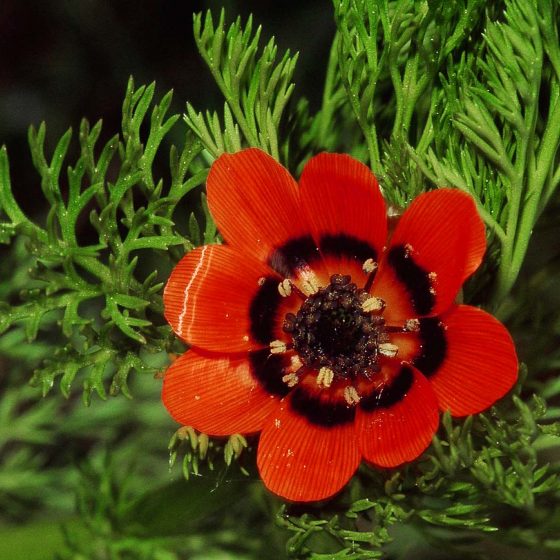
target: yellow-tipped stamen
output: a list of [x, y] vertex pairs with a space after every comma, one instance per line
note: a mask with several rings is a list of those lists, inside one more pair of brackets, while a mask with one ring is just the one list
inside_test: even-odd
[[387, 343], [383, 343], [379, 344], [378, 350], [381, 355], [392, 358], [396, 356], [398, 352], [398, 348], [399, 347], [394, 344], [386, 342]]
[[333, 370], [327, 367], [321, 367], [319, 371], [316, 379], [317, 385], [323, 388], [327, 388], [330, 387], [334, 378], [334, 374]]
[[299, 377], [296, 372], [292, 372], [292, 373], [287, 374], [282, 377], [282, 381], [290, 388], [291, 388], [298, 384], [299, 380]]
[[279, 294], [283, 297], [288, 297], [291, 295], [292, 291], [292, 285], [290, 281], [291, 280], [285, 279], [283, 281], [279, 283], [278, 288]]
[[385, 302], [380, 298], [373, 296], [364, 301], [361, 306], [362, 310], [367, 313], [371, 312], [375, 312], [383, 310], [385, 306]]
[[410, 319], [406, 320], [404, 326], [404, 330], [410, 332], [418, 332], [420, 329], [420, 323], [419, 319], [415, 318], [414, 319]]
[[353, 406], [359, 403], [361, 398], [358, 393], [355, 387], [350, 385], [351, 386], [347, 386], [344, 390], [344, 397], [349, 406]]
[[369, 258], [363, 263], [362, 268], [365, 273], [370, 274], [375, 271], [378, 267], [378, 263], [373, 260], [372, 258]]
[[301, 288], [304, 294], [307, 296], [313, 295], [319, 291], [319, 285], [315, 276], [313, 275], [309, 275], [302, 279]]
[[286, 352], [287, 348], [287, 347], [286, 343], [280, 340], [275, 340], [271, 342], [270, 343], [270, 350], [271, 354], [280, 354]]
[[300, 355], [295, 354], [291, 356], [290, 361], [290, 366], [292, 370], [296, 371], [302, 368], [303, 364], [299, 356]]

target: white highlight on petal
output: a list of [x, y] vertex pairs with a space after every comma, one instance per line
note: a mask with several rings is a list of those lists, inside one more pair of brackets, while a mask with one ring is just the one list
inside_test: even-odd
[[[189, 301], [190, 295], [190, 290], [192, 286], [200, 272], [203, 266], [205, 259], [205, 254], [207, 250], [210, 246], [206, 244], [202, 249], [199, 261], [191, 277], [184, 290], [183, 306], [178, 318], [178, 325], [177, 330], [180, 335], [183, 335], [183, 325], [184, 321], [187, 311], [187, 306]], [[193, 307], [193, 311], [192, 315], [194, 316], [194, 304]], [[207, 263], [209, 266], [210, 262]]]

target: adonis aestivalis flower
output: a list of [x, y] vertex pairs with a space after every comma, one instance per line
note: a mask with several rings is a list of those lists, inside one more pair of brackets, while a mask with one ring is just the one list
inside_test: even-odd
[[213, 436], [260, 432], [256, 462], [265, 485], [274, 493], [293, 501], [314, 501], [332, 496], [348, 482], [362, 460], [379, 467], [394, 467], [415, 459], [426, 449], [439, 425], [439, 411], [449, 410], [456, 417], [481, 412], [505, 394], [516, 381], [518, 365], [512, 338], [500, 322], [479, 308], [454, 303], [462, 284], [480, 265], [486, 246], [484, 227], [471, 197], [455, 189], [441, 189], [420, 195], [409, 206], [389, 236], [385, 205], [374, 175], [365, 165], [346, 155], [322, 153], [308, 161], [298, 184], [284, 167], [257, 148], [218, 157], [207, 179], [208, 205], [226, 244], [201, 246], [186, 255], [173, 270], [164, 292], [165, 314], [175, 333], [192, 347], [169, 367], [164, 379], [163, 402], [175, 420]]

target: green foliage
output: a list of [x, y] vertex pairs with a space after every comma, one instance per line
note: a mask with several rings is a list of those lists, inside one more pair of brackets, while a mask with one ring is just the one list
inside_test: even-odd
[[487, 22], [481, 54], [475, 57], [467, 54], [449, 74], [442, 99], [443, 110], [452, 122], [452, 127], [434, 121], [434, 145], [425, 153], [414, 158], [428, 178], [436, 184], [448, 184], [466, 191], [473, 195], [486, 222], [500, 244], [500, 258], [493, 300], [498, 304], [508, 294], [517, 278], [526, 254], [534, 225], [560, 184], [560, 159], [557, 154], [560, 141], [560, 50], [558, 36], [559, 7], [557, 2], [511, 0], [507, 2], [503, 21]]
[[[462, 1], [452, 10], [447, 2], [415, 2], [411, 0], [402, 0], [395, 2], [381, 2], [374, 0], [344, 0], [334, 2], [337, 31], [335, 40], [336, 54], [330, 62], [339, 67], [328, 76], [338, 76], [336, 87], [328, 80], [332, 92], [318, 118], [331, 119], [330, 113], [348, 104], [362, 133], [358, 143], [367, 145], [367, 158], [373, 170], [382, 180], [386, 196], [398, 206], [402, 206], [424, 189], [421, 175], [416, 165], [405, 155], [408, 143], [423, 153], [433, 138], [434, 119], [438, 118], [437, 101], [442, 89], [440, 72], [464, 45], [469, 35], [484, 17], [480, 0]], [[341, 87], [346, 95], [341, 95]]]
[[[3, 230], [18, 233], [27, 239], [26, 250], [32, 258], [29, 283], [8, 305], [4, 302], [0, 322], [0, 333], [15, 325], [23, 325], [28, 341], [35, 340], [43, 327], [59, 325], [57, 350], [36, 371], [33, 382], [47, 393], [59, 376], [62, 391], [66, 397], [77, 374], [84, 377], [84, 400], [89, 403], [93, 391], [104, 399], [108, 393], [130, 395], [126, 382], [131, 371], [155, 374], [165, 363], [165, 352], [171, 349], [173, 341], [162, 319], [161, 289], [163, 277], [154, 266], [153, 255], [176, 246], [189, 249], [193, 244], [174, 228], [173, 213], [185, 196], [203, 181], [207, 169], [193, 163], [201, 148], [192, 137], [187, 137], [181, 150], [170, 148], [170, 183], [164, 190], [163, 179], [154, 177], [153, 167], [156, 154], [179, 116], [166, 117], [171, 101], [171, 92], [152, 108], [147, 137], [141, 138], [141, 130], [153, 100], [155, 85], [136, 89], [130, 80], [123, 106], [123, 137], [112, 136], [98, 152], [97, 146], [101, 133], [101, 121], [92, 128], [83, 119], [79, 133], [79, 155], [75, 164], [66, 168], [66, 182], [60, 177], [70, 149], [72, 130], [63, 135], [50, 156], [45, 153], [46, 127], [31, 128], [29, 134], [33, 163], [41, 178], [41, 190], [49, 209], [44, 228], [24, 214], [13, 195], [10, 182], [6, 147], [0, 151], [0, 207], [9, 221], [3, 224]], [[157, 264], [166, 272], [172, 265], [173, 251]], [[205, 241], [211, 241], [215, 230], [205, 231]], [[191, 229], [199, 230], [197, 222], [191, 220]], [[91, 229], [81, 225], [89, 217]], [[107, 378], [112, 380], [107, 392]], [[115, 173], [116, 159], [120, 165]]]
[[[248, 446], [247, 440], [240, 434], [234, 434], [228, 437], [225, 442], [215, 439], [210, 439], [206, 434], [198, 432], [189, 426], [183, 426], [175, 432], [169, 443], [170, 459], [170, 466], [173, 467], [179, 455], [183, 454], [182, 469], [184, 477], [187, 481], [193, 475], [197, 477], [200, 473], [200, 464], [203, 463], [210, 471], [214, 471], [217, 458], [223, 459], [226, 469], [231, 466], [234, 460], [239, 460], [244, 451]], [[240, 466], [242, 474], [250, 475], [244, 467]], [[226, 470], [222, 476], [228, 475]]]
[[[130, 487], [129, 480], [134, 479], [135, 470], [132, 466], [124, 473], [122, 467], [117, 468], [106, 454], [99, 464], [86, 464], [80, 470], [80, 479], [77, 496], [77, 510], [79, 518], [62, 526], [65, 542], [56, 556], [58, 560], [81, 558], [94, 558], [118, 560], [176, 560], [180, 558], [228, 560], [255, 558], [263, 544], [255, 541], [236, 541], [235, 523], [243, 509], [237, 507], [231, 509], [218, 526], [212, 520], [223, 507], [224, 503], [244, 503], [248, 498], [246, 481], [217, 481], [208, 475], [200, 476], [186, 484], [181, 480], [156, 485], [141, 493]], [[224, 548], [233, 548], [232, 554], [224, 553]]]
[[[237, 151], [247, 145], [261, 148], [278, 159], [280, 151], [279, 129], [283, 113], [295, 87], [291, 81], [298, 57], [287, 51], [277, 63], [277, 47], [272, 37], [260, 52], [259, 47], [261, 26], [254, 32], [251, 16], [243, 28], [240, 17], [226, 30], [225, 13], [222, 9], [218, 23], [215, 28], [211, 12], [207, 12], [205, 18], [200, 14], [194, 15], [194, 36], [200, 53], [210, 70], [225, 99], [223, 119], [216, 113], [197, 113], [191, 104], [187, 103], [186, 123], [202, 141], [212, 156], [216, 157], [225, 151], [230, 152]], [[225, 127], [222, 132], [222, 119]]]

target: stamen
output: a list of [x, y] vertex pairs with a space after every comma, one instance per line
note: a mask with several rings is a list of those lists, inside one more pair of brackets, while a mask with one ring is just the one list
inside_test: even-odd
[[377, 271], [378, 267], [378, 263], [371, 258], [369, 258], [363, 263], [362, 268], [365, 272], [369, 274], [363, 289], [367, 292], [369, 292], [375, 278]]
[[291, 356], [290, 361], [290, 365], [293, 371], [294, 370], [300, 370], [303, 366], [303, 364], [299, 356], [300, 355], [295, 354]]
[[362, 268], [365, 273], [370, 274], [375, 271], [376, 271], [378, 267], [378, 263], [373, 260], [372, 258], [368, 258], [363, 264]]
[[361, 398], [354, 386], [350, 385], [351, 386], [347, 386], [344, 390], [344, 397], [349, 406], [353, 406], [359, 403]]
[[420, 323], [419, 319], [414, 318], [416, 319], [409, 319], [405, 321], [404, 327], [405, 331], [412, 332], [418, 332], [420, 329]]
[[282, 377], [282, 381], [290, 388], [294, 387], [299, 382], [301, 375], [305, 369], [302, 362], [300, 358], [296, 353], [290, 357], [290, 365], [284, 371], [288, 372]]
[[299, 376], [297, 372], [294, 372], [287, 374], [282, 377], [282, 381], [290, 388], [291, 388], [298, 384], [299, 380]]
[[288, 347], [286, 343], [280, 340], [275, 340], [270, 342], [270, 350], [271, 354], [279, 354], [283, 353], [287, 351]]
[[311, 296], [319, 291], [319, 286], [317, 280], [314, 275], [310, 275], [302, 279], [302, 289], [303, 293], [307, 296]]
[[319, 387], [326, 388], [330, 387], [334, 378], [334, 374], [333, 370], [327, 367], [321, 367], [316, 378], [317, 385], [319, 385]]
[[385, 301], [380, 298], [373, 296], [364, 301], [361, 306], [362, 310], [366, 312], [374, 312], [383, 310], [385, 306]]
[[278, 288], [279, 294], [283, 297], [289, 297], [292, 293], [292, 285], [290, 281], [291, 280], [285, 279], [283, 281], [279, 283]]
[[389, 343], [385, 343], [379, 344], [378, 350], [381, 355], [392, 358], [396, 356], [398, 352], [398, 348], [395, 344]]

